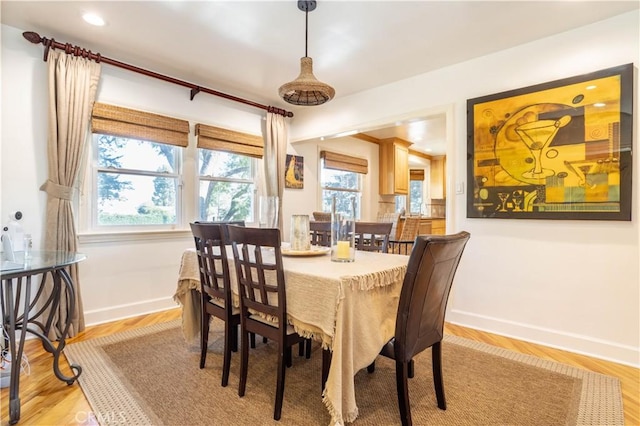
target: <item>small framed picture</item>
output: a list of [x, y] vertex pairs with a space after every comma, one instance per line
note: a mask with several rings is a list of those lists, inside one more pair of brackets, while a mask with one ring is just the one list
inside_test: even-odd
[[285, 188], [299, 189], [303, 189], [304, 181], [304, 170], [303, 157], [289, 154], [286, 155], [285, 180]]

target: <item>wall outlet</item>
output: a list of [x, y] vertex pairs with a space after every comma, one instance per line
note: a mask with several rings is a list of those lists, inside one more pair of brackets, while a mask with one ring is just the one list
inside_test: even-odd
[[464, 182], [461, 182], [457, 183], [455, 188], [456, 194], [464, 194]]

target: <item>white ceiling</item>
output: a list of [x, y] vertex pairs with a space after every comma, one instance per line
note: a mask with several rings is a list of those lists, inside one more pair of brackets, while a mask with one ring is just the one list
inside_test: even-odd
[[[277, 1], [11, 1], [1, 0], [1, 23], [63, 42], [69, 42], [117, 60], [260, 103], [277, 106], [294, 112], [301, 107], [288, 105], [278, 97], [278, 87], [298, 76], [300, 57], [304, 56], [305, 18], [294, 0]], [[636, 9], [640, 4], [638, 0], [626, 1], [350, 1], [320, 0], [315, 11], [309, 13], [308, 54], [314, 59], [314, 76], [336, 88], [336, 97], [341, 97], [552, 35]], [[423, 142], [412, 139], [407, 126], [396, 126], [367, 133], [376, 138], [399, 137], [413, 141], [416, 147], [424, 147], [439, 136], [430, 136], [429, 129], [444, 129], [444, 122], [429, 118], [421, 129]], [[92, 27], [80, 18], [84, 12], [93, 12], [103, 17], [107, 24], [102, 27]], [[432, 146], [432, 155], [441, 148]]]

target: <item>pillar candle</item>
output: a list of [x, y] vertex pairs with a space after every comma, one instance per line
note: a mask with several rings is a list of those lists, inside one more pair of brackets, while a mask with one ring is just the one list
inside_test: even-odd
[[349, 259], [350, 257], [350, 246], [349, 241], [337, 241], [337, 257], [341, 259]]

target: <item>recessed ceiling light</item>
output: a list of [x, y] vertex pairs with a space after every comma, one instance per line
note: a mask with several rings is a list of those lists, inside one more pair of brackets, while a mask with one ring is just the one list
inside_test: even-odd
[[99, 16], [95, 14], [91, 13], [86, 13], [83, 15], [83, 19], [88, 23], [95, 26], [103, 26], [105, 25], [105, 21]]
[[600, 102], [598, 103], [594, 103], [594, 107], [604, 107], [607, 105], [604, 103]]
[[586, 90], [592, 90], [598, 87], [595, 85], [590, 85], [586, 87]]

